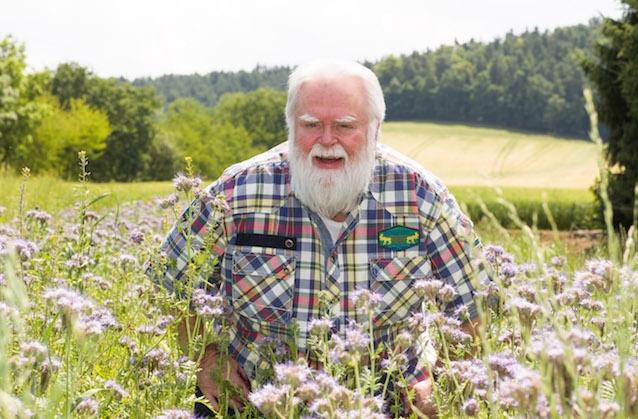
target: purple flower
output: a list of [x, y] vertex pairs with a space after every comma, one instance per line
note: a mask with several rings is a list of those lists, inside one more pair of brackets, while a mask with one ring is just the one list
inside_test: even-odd
[[373, 292], [367, 289], [356, 289], [352, 294], [350, 298], [353, 304], [357, 308], [362, 309], [363, 312], [368, 313], [373, 310], [379, 305], [382, 300], [381, 295]]
[[[39, 250], [36, 244], [30, 241], [17, 238], [9, 241], [8, 246], [9, 249], [13, 248], [18, 256], [23, 262], [27, 261], [32, 258], [34, 254]], [[2, 249], [0, 249], [0, 255], [1, 253]]]
[[159, 415], [154, 418], [156, 419], [197, 419], [191, 411], [180, 409], [170, 409], [164, 411]]
[[369, 348], [370, 342], [370, 338], [368, 334], [364, 332], [355, 324], [351, 323], [346, 329], [346, 336], [345, 347], [348, 353], [352, 354], [355, 353], [364, 354]]
[[553, 266], [558, 268], [564, 266], [566, 262], [566, 258], [563, 256], [555, 256], [551, 258], [550, 262]]
[[20, 351], [19, 355], [25, 359], [29, 359], [29, 363], [36, 364], [40, 364], [47, 359], [49, 354], [47, 346], [40, 342], [36, 341], [28, 341], [20, 344]]
[[107, 390], [111, 390], [115, 396], [117, 400], [128, 397], [129, 394], [123, 387], [113, 380], [107, 380], [104, 384], [104, 388]]
[[518, 408], [521, 412], [535, 409], [538, 398], [542, 390], [542, 382], [541, 375], [537, 372], [524, 367], [518, 364], [514, 369], [512, 376], [505, 379], [498, 384], [498, 397], [503, 407], [510, 408]]
[[121, 254], [119, 257], [119, 262], [121, 266], [125, 269], [131, 267], [133, 267], [137, 265], [137, 258], [134, 256], [127, 254]]
[[434, 301], [440, 289], [443, 287], [444, 283], [438, 279], [430, 278], [431, 279], [419, 280], [415, 281], [414, 286], [414, 290], [418, 295], [427, 299], [430, 301]]
[[450, 363], [450, 367], [448, 371], [443, 371], [444, 374], [449, 374], [456, 377], [461, 383], [469, 383], [471, 392], [472, 391], [486, 392], [488, 388], [490, 380], [489, 381], [487, 370], [481, 361], [475, 359], [473, 360], [469, 360], [453, 361]]
[[82, 415], [97, 416], [98, 412], [98, 404], [93, 398], [87, 398], [83, 400], [75, 407], [74, 412], [78, 415]]
[[601, 401], [598, 405], [598, 410], [600, 413], [602, 418], [606, 418], [613, 417], [620, 411], [620, 407], [617, 402], [605, 401]]
[[512, 263], [504, 263], [501, 267], [500, 271], [501, 275], [505, 277], [506, 278], [512, 278], [516, 276], [518, 272], [518, 269], [516, 265]]
[[318, 336], [323, 336], [331, 331], [332, 326], [333, 328], [333, 323], [328, 319], [312, 319], [309, 324], [308, 330], [311, 335]]
[[89, 256], [80, 253], [76, 253], [71, 256], [71, 258], [65, 262], [66, 267], [70, 269], [82, 269], [88, 266], [90, 262]]
[[462, 408], [465, 414], [469, 416], [474, 416], [478, 415], [480, 408], [478, 403], [475, 399], [471, 398], [467, 400], [463, 404]]
[[167, 352], [160, 348], [155, 348], [150, 351], [144, 355], [141, 361], [142, 366], [146, 367], [151, 371], [163, 372], [165, 368], [169, 365], [169, 358]]
[[454, 300], [455, 297], [457, 293], [456, 294], [455, 288], [448, 284], [445, 284], [438, 292], [438, 297], [442, 304], [446, 304]]
[[179, 191], [188, 192], [192, 189], [198, 188], [201, 183], [201, 179], [198, 177], [189, 177], [182, 174], [178, 174], [173, 180], [173, 184], [176, 190]]
[[161, 199], [160, 198], [157, 202], [159, 207], [163, 209], [166, 209], [171, 208], [175, 206], [179, 200], [179, 198], [177, 194], [171, 193], [168, 197]]
[[541, 315], [542, 311], [541, 306], [538, 305], [521, 298], [514, 298], [510, 301], [510, 305], [516, 309], [519, 315], [519, 317], [522, 323], [529, 326], [534, 319]]
[[33, 209], [35, 210], [31, 210], [27, 211], [26, 216], [27, 218], [32, 219], [37, 222], [43, 225], [47, 225], [52, 218], [51, 215], [44, 211]]
[[129, 240], [134, 243], [137, 244], [141, 244], [143, 241], [144, 237], [144, 233], [139, 230], [133, 230], [129, 235]]
[[89, 316], [82, 316], [79, 320], [77, 326], [79, 332], [85, 335], [98, 335], [108, 328], [119, 328], [119, 324], [108, 309], [103, 308], [94, 310]]
[[488, 357], [488, 364], [490, 368], [499, 374], [499, 376], [510, 377], [514, 374], [516, 368], [520, 366], [520, 365], [509, 350], [501, 352], [492, 354]]
[[306, 381], [311, 374], [311, 370], [307, 365], [298, 363], [292, 363], [291, 362], [284, 364], [278, 364], [274, 366], [275, 375], [277, 380], [280, 384], [285, 384], [289, 385], [293, 388], [296, 388]]
[[191, 306], [195, 313], [205, 319], [209, 320], [221, 317], [224, 313], [224, 298], [218, 295], [212, 296], [208, 294], [205, 290], [199, 288], [194, 290], [191, 299]]
[[259, 390], [250, 393], [248, 397], [251, 403], [265, 415], [274, 415], [276, 408], [281, 412], [286, 403], [287, 395], [290, 393], [291, 389], [289, 385], [276, 386], [272, 384], [267, 384]]
[[53, 307], [57, 310], [66, 312], [70, 314], [79, 315], [86, 311], [93, 309], [94, 305], [90, 300], [81, 294], [73, 290], [65, 288], [49, 288], [44, 290], [43, 294], [43, 298], [53, 304]]
[[503, 247], [498, 245], [494, 245], [490, 244], [485, 246], [483, 250], [483, 253], [486, 259], [491, 263], [496, 263], [505, 252]]

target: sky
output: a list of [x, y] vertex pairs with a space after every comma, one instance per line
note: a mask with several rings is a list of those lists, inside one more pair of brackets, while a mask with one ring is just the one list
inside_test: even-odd
[[25, 46], [30, 71], [52, 68], [63, 62], [77, 62], [103, 77], [155, 77], [165, 74], [204, 74], [214, 71], [252, 70], [256, 65], [294, 65], [314, 59], [325, 58], [375, 61], [390, 54], [398, 55], [435, 48], [441, 45], [474, 40], [488, 42], [504, 36], [510, 29], [517, 33], [537, 27], [541, 30], [587, 22], [595, 16], [621, 17], [623, 9], [619, 0], [325, 0], [171, 0], [3, 0], [0, 15], [0, 38], [10, 35]]

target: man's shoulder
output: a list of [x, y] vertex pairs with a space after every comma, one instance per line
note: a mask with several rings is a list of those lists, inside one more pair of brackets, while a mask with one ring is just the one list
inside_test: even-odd
[[287, 143], [284, 142], [265, 152], [228, 167], [216, 181], [208, 187], [212, 194], [223, 194], [229, 206], [234, 212], [246, 210], [270, 210], [278, 206], [278, 202], [284, 200], [288, 195], [290, 191], [289, 173], [287, 157], [288, 150]]
[[391, 184], [409, 189], [413, 189], [421, 187], [426, 189], [437, 195], [443, 195], [447, 194], [447, 188], [443, 182], [436, 176], [416, 161], [385, 144], [377, 144], [377, 166], [374, 175], [374, 180], [376, 184], [386, 185]]

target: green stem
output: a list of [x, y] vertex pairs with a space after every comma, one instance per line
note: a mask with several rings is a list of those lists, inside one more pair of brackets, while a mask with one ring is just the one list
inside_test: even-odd
[[373, 319], [373, 315], [372, 310], [368, 310], [368, 321], [370, 340], [370, 364], [371, 374], [372, 378], [370, 384], [370, 395], [374, 397], [374, 391], [376, 386], [375, 363], [376, 354], [375, 353], [374, 337], [373, 330], [374, 332]]

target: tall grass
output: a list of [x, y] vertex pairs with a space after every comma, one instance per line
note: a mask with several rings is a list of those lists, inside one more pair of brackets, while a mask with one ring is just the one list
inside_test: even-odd
[[[364, 314], [361, 323], [351, 326], [358, 337], [328, 335], [318, 322], [311, 345], [325, 373], [309, 367], [305, 359], [298, 359], [296, 351], [279, 351], [274, 370], [261, 372], [262, 382], [253, 382], [251, 405], [236, 416], [291, 418], [310, 416], [335, 418], [400, 416], [404, 407], [414, 405], [402, 373], [405, 351], [427, 331], [431, 343], [439, 355], [438, 362], [425, 365], [436, 378], [433, 400], [441, 417], [638, 417], [638, 266], [635, 227], [614, 252], [601, 245], [597, 258], [585, 261], [578, 257], [567, 260], [560, 245], [545, 246], [504, 194], [493, 199], [516, 230], [505, 229], [486, 204], [484, 237], [498, 238], [499, 244], [485, 243], [482, 262], [491, 267], [492, 281], [475, 281], [477, 303], [480, 308], [479, 342], [474, 344], [455, 319], [444, 316], [441, 304], [452, 296], [448, 286], [432, 277], [412, 284], [424, 298], [423, 310], [410, 316], [403, 335], [392, 343], [364, 341], [375, 333], [369, 318], [376, 308], [374, 296], [359, 293], [354, 303]], [[196, 360], [206, 343], [227, 344], [226, 328], [212, 330], [210, 315], [220, 316], [221, 299], [208, 299], [185, 288], [186, 298], [180, 299], [150, 281], [143, 269], [144, 261], [162, 262], [156, 251], [164, 233], [186, 207], [186, 217], [197, 216], [197, 207], [188, 207], [197, 190], [182, 188], [181, 202], [172, 197], [158, 203], [120, 203], [128, 198], [153, 195], [145, 185], [138, 185], [110, 203], [101, 193], [114, 185], [51, 183], [38, 186], [38, 179], [13, 178], [11, 199], [0, 228], [0, 417], [188, 417], [194, 401]], [[184, 357], [176, 336], [176, 326], [200, 308]], [[187, 269], [185, 284], [194, 282], [198, 265], [213, 263], [209, 258], [194, 258], [192, 269]], [[48, 193], [55, 216], [44, 212], [39, 204]], [[560, 225], [560, 216], [552, 212], [547, 224]], [[219, 417], [229, 412], [223, 396]], [[417, 409], [410, 417], [423, 416]], [[166, 193], [166, 184], [157, 184]]]

